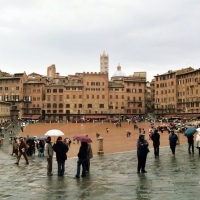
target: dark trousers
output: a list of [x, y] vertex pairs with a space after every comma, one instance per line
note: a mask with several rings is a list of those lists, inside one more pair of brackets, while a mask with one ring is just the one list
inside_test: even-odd
[[159, 145], [155, 144], [153, 145], [154, 149], [154, 154], [155, 156], [159, 156]]
[[57, 161], [58, 167], [58, 176], [63, 176], [64, 175], [65, 167], [65, 160], [63, 161]]
[[192, 146], [192, 151], [194, 154], [194, 142], [192, 143], [188, 143], [188, 152], [191, 153], [191, 148]]
[[29, 163], [28, 160], [26, 153], [26, 152], [19, 151], [16, 163], [19, 163], [21, 157], [23, 154], [25, 161], [26, 159], [26, 163]]
[[86, 171], [88, 171], [89, 173], [90, 167], [90, 159], [88, 159], [85, 161], [85, 165]]
[[52, 157], [48, 157], [50, 158], [47, 158], [47, 173], [48, 175], [52, 173]]
[[175, 154], [175, 151], [176, 145], [174, 145], [170, 144], [170, 149], [171, 147], [172, 154]]
[[141, 156], [137, 155], [138, 161], [138, 166], [137, 171], [140, 172], [140, 169], [143, 173], [145, 170], [146, 160], [147, 156]]

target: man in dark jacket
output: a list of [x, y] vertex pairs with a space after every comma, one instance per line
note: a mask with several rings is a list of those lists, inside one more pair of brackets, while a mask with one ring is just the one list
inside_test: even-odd
[[176, 134], [175, 134], [173, 130], [171, 130], [171, 133], [169, 137], [170, 145], [171, 150], [173, 155], [175, 155], [176, 141], [177, 143], [178, 138]]
[[53, 145], [53, 149], [56, 153], [56, 157], [58, 166], [58, 176], [62, 176], [64, 175], [65, 167], [65, 160], [67, 160], [67, 156], [66, 152], [67, 153], [69, 149], [67, 145], [62, 141], [62, 137], [59, 136], [57, 139], [56, 144]]
[[188, 151], [190, 155], [191, 153], [191, 146], [192, 148], [192, 153], [194, 153], [194, 136], [192, 135], [187, 137], [188, 139]]
[[81, 142], [81, 144], [78, 155], [77, 168], [77, 173], [75, 177], [76, 178], [80, 178], [80, 166], [82, 165], [82, 174], [81, 176], [84, 177], [86, 176], [86, 168], [85, 163], [87, 159], [88, 145], [89, 144], [85, 142]]
[[157, 156], [159, 159], [159, 152], [160, 138], [160, 133], [159, 135], [157, 128], [154, 132], [154, 133], [151, 138], [153, 142], [154, 152], [155, 159]]

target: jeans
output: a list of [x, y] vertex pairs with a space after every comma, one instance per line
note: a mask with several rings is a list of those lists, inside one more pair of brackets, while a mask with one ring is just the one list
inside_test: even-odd
[[80, 177], [80, 168], [82, 164], [82, 176], [81, 174], [82, 177], [86, 176], [86, 166], [85, 165], [86, 159], [78, 159], [77, 164], [77, 172], [76, 177]]
[[175, 153], [175, 151], [176, 145], [171, 145], [170, 143], [170, 147], [172, 151], [173, 156]]
[[188, 152], [191, 153], [191, 150], [190, 150], [192, 146], [192, 151], [194, 154], [194, 142], [192, 143], [188, 143]]
[[65, 167], [65, 160], [63, 161], [57, 161], [58, 165], [58, 176], [63, 176], [64, 175]]
[[159, 145], [153, 145], [154, 149], [154, 154], [155, 156], [159, 156]]

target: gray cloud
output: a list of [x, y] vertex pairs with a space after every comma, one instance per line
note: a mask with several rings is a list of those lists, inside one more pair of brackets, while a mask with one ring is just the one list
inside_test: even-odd
[[191, 66], [195, 68], [199, 68], [200, 43], [198, 39], [200, 28], [198, 21], [199, 17], [200, 4], [199, 1], [192, 0], [162, 1], [163, 0], [141, 1], [137, 0], [133, 1], [129, 0], [119, 1], [109, 0], [91, 1], [71, 0], [67, 1], [61, 0], [56, 0], [43, 1], [35, 0], [33, 1], [17, 0], [1, 2], [0, 13], [0, 43], [1, 47], [0, 52], [1, 57], [0, 62], [0, 69], [11, 73], [25, 71], [29, 73], [34, 71], [42, 74], [46, 74], [46, 67], [53, 63], [56, 64], [57, 71], [64, 75], [73, 74], [77, 72], [89, 71], [99, 71], [99, 59], [100, 55], [104, 50], [109, 54], [110, 66], [109, 74], [112, 75], [116, 70], [118, 63], [120, 63], [126, 75], [131, 75], [135, 71], [147, 71], [149, 81], [155, 75], [159, 73], [163, 73], [170, 69], [177, 69]]

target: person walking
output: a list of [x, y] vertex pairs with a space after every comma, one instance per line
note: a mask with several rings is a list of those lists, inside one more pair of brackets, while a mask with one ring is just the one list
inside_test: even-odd
[[159, 158], [159, 152], [160, 138], [160, 134], [159, 134], [157, 129], [156, 129], [153, 134], [151, 138], [153, 142], [154, 152], [155, 159], [156, 157]]
[[149, 132], [149, 139], [150, 141], [153, 134], [153, 130], [151, 129]]
[[192, 152], [194, 155], [194, 137], [192, 134], [191, 136], [187, 136], [188, 140], [188, 153], [191, 154], [191, 149], [192, 147]]
[[148, 142], [144, 139], [145, 137], [145, 135], [144, 134], [141, 134], [140, 133], [139, 138], [137, 142], [137, 156], [138, 162], [137, 173], [146, 173], [147, 171], [145, 169], [147, 154], [149, 151], [148, 146], [149, 146]]
[[52, 169], [53, 153], [53, 149], [51, 141], [51, 137], [49, 135], [46, 140], [45, 146], [44, 149], [44, 154], [47, 158], [47, 176], [51, 176], [53, 175], [52, 173]]
[[85, 142], [81, 142], [81, 144], [78, 155], [77, 168], [77, 172], [75, 176], [75, 178], [80, 178], [80, 167], [82, 164], [82, 173], [81, 177], [85, 177], [86, 175], [86, 168], [85, 163], [87, 159], [88, 145], [89, 144]]
[[67, 156], [66, 152], [67, 153], [69, 149], [67, 145], [62, 141], [62, 137], [60, 135], [57, 139], [56, 144], [53, 145], [53, 149], [56, 153], [56, 157], [58, 166], [58, 176], [62, 176], [64, 175], [65, 167], [65, 160], [67, 160]]
[[[91, 172], [90, 171], [90, 159], [94, 158], [93, 157], [93, 154], [91, 145], [92, 144], [88, 143], [87, 156], [87, 158], [85, 162], [86, 172], [87, 173]], [[88, 137], [87, 133], [85, 136]]]
[[169, 140], [170, 146], [173, 156], [175, 155], [176, 141], [177, 143], [178, 138], [176, 134], [175, 134], [173, 130], [171, 130], [171, 135], [170, 133]]
[[18, 165], [21, 157], [23, 155], [26, 161], [27, 166], [29, 163], [26, 153], [26, 152], [28, 148], [28, 146], [22, 137], [19, 138], [20, 143], [19, 148], [19, 153], [17, 159], [15, 163], [16, 164]]

